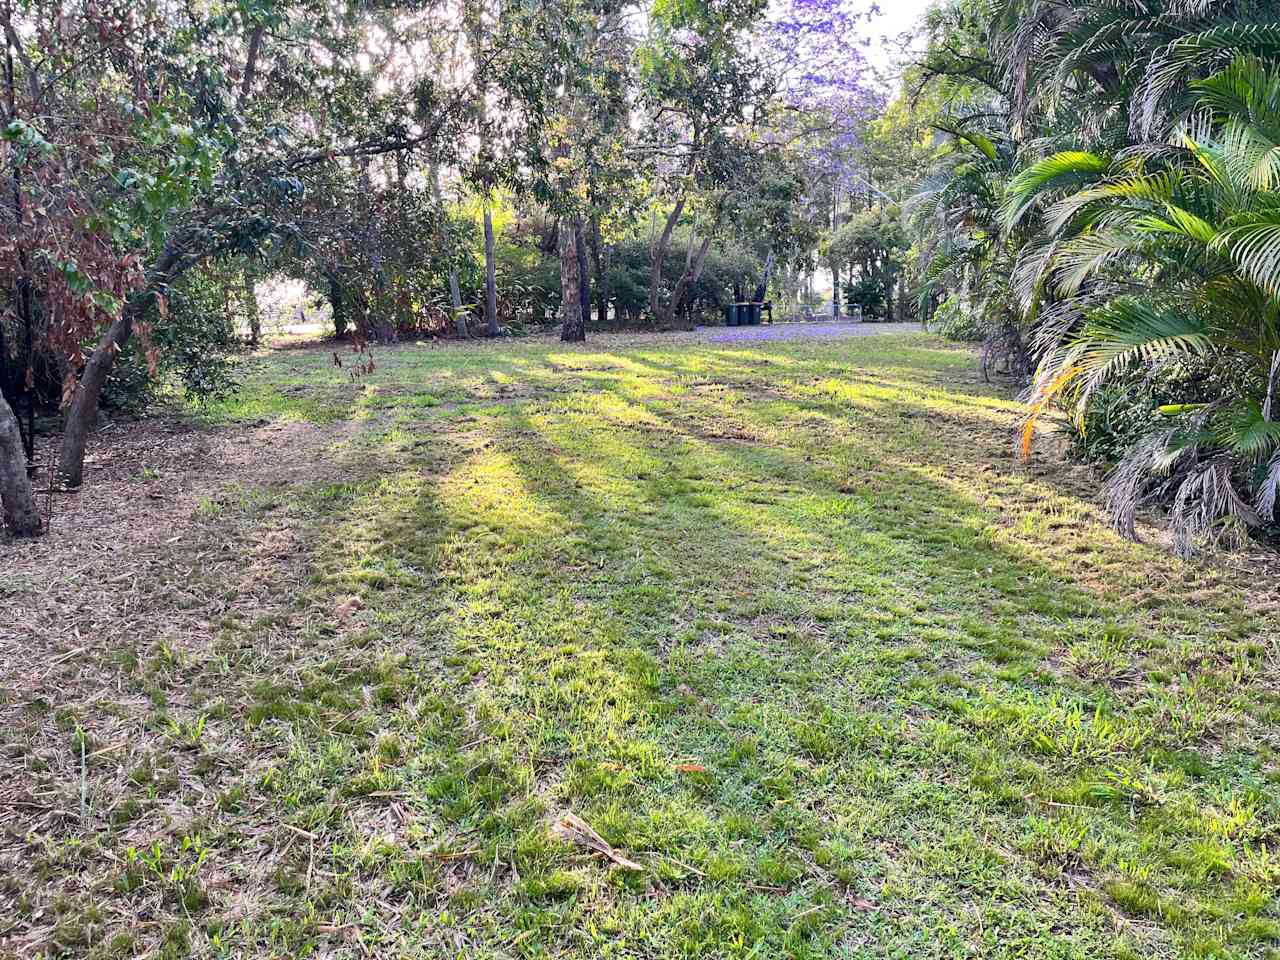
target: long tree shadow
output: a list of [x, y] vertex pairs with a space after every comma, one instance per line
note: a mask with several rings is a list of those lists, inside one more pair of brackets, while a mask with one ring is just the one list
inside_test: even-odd
[[[1133, 827], [1125, 803], [1144, 788], [1141, 771], [1178, 779], [1188, 772], [1187, 753], [1224, 734], [1213, 723], [1215, 692], [1204, 689], [1202, 700], [1171, 701], [1159, 684], [1135, 697], [1106, 683], [1076, 682], [1053, 669], [1053, 658], [1094, 639], [1141, 664], [1150, 623], [1133, 607], [1121, 611], [1062, 572], [988, 535], [998, 515], [894, 453], [867, 489], [847, 491], [847, 479], [815, 463], [812, 454], [720, 436], [698, 438], [698, 428], [679, 421], [659, 431], [647, 416], [610, 421], [571, 448], [548, 424], [514, 413], [503, 440], [532, 489], [569, 506], [568, 515], [599, 518], [629, 512], [662, 496], [687, 500], [688, 512], [656, 506], [657, 525], [683, 523], [679, 539], [642, 538], [657, 560], [638, 574], [655, 585], [641, 622], [623, 629], [650, 651], [715, 607], [714, 584], [746, 587], [753, 603], [735, 604], [736, 589], [722, 590], [719, 598], [744, 628], [733, 643], [711, 644], [717, 659], [733, 666], [698, 669], [700, 637], [686, 634], [678, 667], [713, 684], [706, 689], [721, 704], [745, 696], [765, 700], [778, 683], [779, 659], [796, 659], [795, 647], [773, 657], [753, 633], [772, 616], [783, 629], [815, 613], [829, 642], [814, 661], [839, 670], [802, 670], [772, 717], [748, 711], [749, 724], [775, 743], [787, 743], [796, 703], [821, 694], [834, 677], [859, 689], [846, 706], [865, 706], [889, 690], [899, 691], [892, 710], [879, 709], [875, 720], [889, 737], [913, 715], [935, 726], [933, 741], [977, 736], [984, 747], [967, 751], [954, 743], [932, 759], [942, 780], [957, 756], [969, 766], [971, 814], [993, 803], [1014, 809], [1009, 822], [1025, 831], [1045, 811], [1026, 797], [1086, 806], [1096, 823], [1124, 835], [1126, 849], [1158, 841], [1173, 857], [1201, 834], [1154, 819]], [[617, 570], [612, 594], [604, 573], [578, 586], [613, 606], [612, 620], [629, 623], [628, 595], [650, 583], [627, 584], [634, 571]], [[1221, 801], [1225, 768], [1199, 769], [1180, 803]], [[1188, 894], [1215, 896], [1226, 888], [1174, 872], [1164, 879]], [[711, 496], [688, 481], [718, 482], [736, 476], [740, 487]], [[900, 758], [919, 762], [928, 750], [908, 737]], [[1257, 753], [1236, 740], [1237, 760], [1258, 769]], [[591, 477], [612, 477], [607, 496], [592, 492]], [[696, 570], [690, 580], [672, 583], [661, 570]], [[793, 593], [816, 587], [820, 600], [795, 604]], [[829, 616], [832, 605], [855, 605], [858, 617]], [[620, 481], [617, 470], [633, 464], [638, 476]], [[758, 603], [771, 580], [780, 588]], [[712, 520], [693, 528], [691, 514]], [[1261, 815], [1250, 829], [1270, 829]], [[1256, 661], [1247, 675], [1259, 678]]]
[[[142, 668], [118, 681], [159, 706], [130, 720], [158, 797], [142, 801], [87, 748], [87, 783], [106, 809], [138, 810], [118, 823], [104, 814], [47, 833], [58, 844], [103, 829], [95, 870], [158, 841], [170, 867], [192, 868], [206, 902], [145, 872], [97, 900], [109, 906], [152, 897], [162, 926], [231, 917], [233, 895], [260, 904], [234, 934], [242, 950], [301, 950], [359, 935], [369, 950], [423, 934], [408, 918], [454, 910], [441, 928], [496, 950], [503, 925], [567, 950], [599, 922], [638, 953], [707, 955], [740, 938], [776, 955], [846, 939], [882, 944], [942, 944], [950, 931], [995, 957], [1033, 935], [1062, 955], [1099, 954], [1113, 942], [1115, 910], [1143, 918], [1138, 946], [1159, 948], [1205, 936], [1262, 944], [1274, 886], [1261, 846], [1278, 825], [1262, 776], [1275, 731], [1267, 725], [1257, 627], [1211, 597], [1154, 611], [1068, 566], [1072, 553], [1038, 554], [1052, 527], [1009, 525], [1010, 503], [1034, 520], [1051, 492], [971, 442], [1001, 428], [988, 402], [880, 373], [846, 389], [833, 368], [754, 387], [755, 358], [671, 360], [651, 349], [616, 358], [576, 353], [575, 391], [418, 422], [413, 444], [381, 440], [345, 451], [351, 479], [247, 495], [192, 531], [171, 561], [195, 578], [203, 555], [262, 543], [261, 583], [244, 595], [238, 570], [207, 578], [223, 622], [185, 660], [145, 648]], [[571, 808], [646, 870], [607, 875], [549, 836], [546, 821]], [[1116, 540], [1102, 558], [1141, 570], [1164, 560]], [[1226, 707], [1241, 702], [1260, 718], [1250, 726], [1225, 727]], [[200, 865], [187, 850], [219, 837]]]

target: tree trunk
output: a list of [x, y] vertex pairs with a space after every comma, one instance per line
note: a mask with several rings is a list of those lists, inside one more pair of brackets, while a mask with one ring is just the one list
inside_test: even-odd
[[486, 205], [483, 216], [484, 233], [486, 310], [487, 336], [497, 337], [500, 332], [497, 315], [496, 270], [494, 247], [494, 235], [491, 209]]
[[585, 340], [581, 294], [580, 265], [574, 223], [562, 222], [559, 228], [558, 245], [561, 267], [562, 305], [563, 322], [561, 340], [568, 342], [580, 342]]
[[663, 261], [670, 248], [672, 234], [686, 204], [686, 198], [682, 196], [667, 217], [662, 233], [651, 246], [651, 271], [649, 295], [649, 314], [657, 321], [662, 314], [660, 307], [660, 291]]
[[832, 281], [833, 313], [833, 319], [839, 319], [841, 312], [841, 289], [839, 277], [839, 265], [834, 259], [831, 263]]
[[[451, 257], [448, 278], [451, 305], [456, 334], [463, 339], [470, 339], [470, 334], [465, 313], [462, 307], [462, 303], [457, 265]], [[443, 204], [438, 164], [432, 164], [430, 169], [433, 198], [443, 212]]]
[[128, 303], [100, 339], [80, 377], [74, 397], [65, 417], [65, 426], [60, 452], [58, 476], [68, 488], [79, 487], [83, 481], [83, 463], [88, 436], [97, 417], [101, 392], [113, 366], [116, 355], [128, 341], [135, 319], [143, 312], [140, 306], [146, 299], [140, 298]]
[[27, 469], [27, 461], [17, 418], [8, 401], [0, 397], [0, 503], [3, 509], [4, 525], [16, 536], [36, 536], [43, 530], [43, 524], [39, 514]]
[[261, 314], [252, 277], [247, 269], [242, 272], [243, 292], [245, 308], [248, 317], [250, 332], [250, 344], [258, 347], [261, 337]]
[[463, 308], [460, 290], [457, 266], [451, 265], [448, 279], [449, 283], [451, 307], [453, 313], [456, 333], [460, 338], [469, 339], [470, 335], [467, 321], [466, 312]]
[[180, 238], [170, 237], [156, 264], [148, 274], [145, 289], [131, 298], [101, 337], [81, 375], [69, 409], [66, 414], [57, 476], [69, 488], [79, 487], [83, 480], [83, 464], [88, 436], [97, 417], [101, 392], [113, 366], [116, 356], [126, 345], [136, 320], [144, 314], [152, 299], [158, 296], [191, 261], [184, 263], [185, 245]]
[[237, 112], [243, 112], [249, 94], [254, 80], [264, 29], [264, 25], [258, 23], [251, 31], [246, 59], [236, 106]]
[[585, 237], [582, 220], [576, 220], [575, 225], [575, 242], [579, 265], [580, 291], [580, 305], [585, 336], [585, 329], [590, 320], [592, 299], [591, 294], [591, 276], [588, 245]]
[[348, 308], [341, 283], [336, 273], [327, 273], [327, 292], [326, 297], [330, 304], [335, 336], [338, 340], [346, 337], [350, 322]]
[[[831, 262], [833, 310], [833, 319], [838, 319], [841, 314], [841, 288], [839, 278], [839, 264], [833, 255]], [[832, 236], [833, 242], [840, 228], [840, 207], [839, 188], [835, 187], [832, 198], [831, 225]]]
[[591, 222], [592, 234], [592, 247], [594, 258], [596, 293], [597, 318], [599, 329], [605, 329], [608, 325], [609, 295], [606, 281], [599, 217], [593, 217]]
[[686, 266], [674, 289], [669, 303], [660, 317], [663, 326], [674, 326], [675, 315], [690, 287], [700, 279], [712, 239], [708, 234], [702, 241], [695, 256], [693, 252], [694, 239], [691, 235], [689, 251], [686, 260]]

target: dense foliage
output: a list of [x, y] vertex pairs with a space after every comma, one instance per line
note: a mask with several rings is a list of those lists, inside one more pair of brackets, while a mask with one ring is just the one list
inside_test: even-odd
[[0, 256], [0, 439], [30, 460], [37, 412], [65, 418], [57, 480], [79, 484], [87, 438], [101, 405], [137, 408], [176, 389], [198, 400], [234, 388], [234, 354], [263, 335], [262, 281], [297, 280], [336, 335], [363, 352], [371, 341], [507, 334], [558, 323], [564, 340], [619, 326], [665, 329], [715, 321], [733, 299], [767, 297], [783, 315], [853, 314], [867, 320], [920, 318], [945, 336], [981, 342], [983, 371], [1030, 384], [1024, 452], [1046, 417], [1062, 417], [1079, 453], [1109, 466], [1107, 493], [1118, 527], [1131, 535], [1142, 503], [1170, 504], [1178, 548], [1273, 526], [1280, 475], [1280, 432], [1272, 422], [1280, 349], [1277, 322], [1280, 22], [1262, 0], [1186, 4], [1180, 0], [943, 0], [920, 24], [921, 51], [891, 98], [865, 55], [873, 8], [846, 0], [700, 0], [694, 3], [557, 0], [500, 8], [487, 0], [359, 5], [264, 0], [108, 7], [71, 0], [19, 0], [4, 7], [6, 60], [0, 149], [9, 186]]
[[1273, 525], [1280, 472], [1280, 432], [1273, 401], [1280, 356], [1280, 26], [1269, 4], [1245, 1], [1208, 4], [1027, 0], [994, 6], [958, 0], [931, 15], [928, 51], [913, 78], [917, 90], [940, 92], [934, 125], [946, 139], [910, 208], [924, 270], [923, 303], [946, 303], [939, 320], [950, 330], [982, 329], [987, 367], [1030, 377], [1031, 413], [1022, 435], [1026, 451], [1042, 418], [1062, 410], [1081, 452], [1110, 464], [1106, 492], [1117, 527], [1134, 536], [1136, 508], [1151, 501], [1168, 504], [1178, 550]]

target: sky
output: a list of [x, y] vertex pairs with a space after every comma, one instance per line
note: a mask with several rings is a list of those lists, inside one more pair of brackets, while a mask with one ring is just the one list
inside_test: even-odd
[[880, 14], [870, 24], [869, 29], [873, 42], [867, 53], [868, 59], [880, 69], [888, 70], [892, 69], [892, 51], [885, 50], [878, 40], [883, 36], [894, 37], [902, 32], [911, 28], [921, 19], [933, 0], [879, 0]]

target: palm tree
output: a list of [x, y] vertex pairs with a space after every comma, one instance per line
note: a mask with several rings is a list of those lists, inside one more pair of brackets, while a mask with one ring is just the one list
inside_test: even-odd
[[985, 377], [1000, 369], [1020, 378], [1029, 375], [1031, 364], [1025, 341], [1025, 324], [1009, 283], [1026, 230], [1002, 231], [1000, 217], [1007, 185], [1018, 164], [1018, 145], [976, 105], [970, 104], [967, 117], [936, 125], [938, 130], [949, 138], [927, 179], [906, 205], [907, 222], [916, 234], [923, 280], [918, 291], [923, 314], [927, 302], [935, 301], [945, 292], [952, 291], [983, 333], [982, 364]]
[[[1107, 496], [1117, 528], [1133, 536], [1135, 509], [1153, 497], [1170, 498], [1176, 546], [1185, 555], [1200, 536], [1273, 523], [1280, 475], [1280, 411], [1275, 396], [1280, 350], [1280, 72], [1254, 57], [1237, 57], [1224, 71], [1189, 85], [1198, 97], [1195, 111], [1165, 147], [1104, 153], [1064, 151], [1027, 166], [1010, 184], [1003, 210], [1006, 229], [1043, 212], [1047, 240], [1025, 254], [1017, 272], [1019, 293], [1038, 315], [1043, 357], [1037, 369], [1023, 441], [1025, 451], [1038, 420], [1053, 402], [1066, 402], [1081, 430], [1100, 390], [1119, 381], [1160, 380], [1168, 400], [1107, 480]], [[1062, 197], [1062, 184], [1086, 184]], [[1045, 195], [1060, 197], [1045, 207]]]

